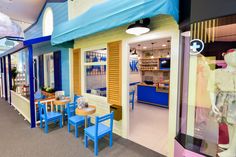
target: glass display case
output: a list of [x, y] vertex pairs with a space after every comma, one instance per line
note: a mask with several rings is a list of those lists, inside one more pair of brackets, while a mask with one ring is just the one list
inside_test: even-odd
[[[176, 139], [181, 146], [190, 151], [196, 153], [196, 156], [230, 157], [236, 155], [236, 16], [229, 16], [220, 18], [197, 22], [191, 25], [191, 30], [189, 36], [182, 36], [183, 40], [183, 65], [181, 101], [180, 126], [180, 131]], [[175, 153], [178, 154], [177, 146]]]

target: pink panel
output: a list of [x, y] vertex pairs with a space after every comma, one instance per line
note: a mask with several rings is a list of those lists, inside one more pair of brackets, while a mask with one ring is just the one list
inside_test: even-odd
[[174, 153], [174, 157], [184, 157], [184, 153], [185, 149], [176, 141], [175, 142], [175, 146]]
[[203, 155], [197, 154], [188, 150], [185, 150], [185, 157], [205, 157]]
[[175, 156], [173, 157], [204, 157], [204, 156], [190, 151], [185, 149], [186, 148], [181, 147], [183, 146], [181, 145], [176, 141], [175, 142], [175, 150], [174, 154]]

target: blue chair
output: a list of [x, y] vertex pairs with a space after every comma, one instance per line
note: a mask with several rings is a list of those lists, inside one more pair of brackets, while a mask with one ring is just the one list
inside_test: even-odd
[[[77, 107], [75, 102], [73, 103], [69, 103], [66, 105], [68, 118], [68, 132], [70, 132], [70, 127], [71, 125], [75, 127], [75, 137], [78, 138], [78, 132], [79, 134], [78, 128], [79, 126], [83, 126], [85, 122], [85, 118], [82, 116], [75, 115], [75, 111], [76, 107]], [[88, 118], [88, 125], [90, 125], [90, 120], [91, 120], [89, 116]]]
[[82, 96], [79, 96], [75, 94], [74, 97], [74, 101], [72, 102], [76, 103], [77, 99], [78, 99]]
[[[100, 117], [96, 117], [95, 120], [95, 125], [84, 129], [85, 130], [84, 137], [85, 146], [87, 149], [88, 145], [88, 138], [94, 141], [94, 155], [97, 156], [98, 154], [98, 140], [105, 136], [106, 135], [110, 135], [109, 146], [112, 147], [113, 140], [112, 135], [113, 126], [114, 112], [110, 112], [112, 113]], [[108, 120], [110, 120], [110, 125], [109, 127], [101, 123]]]
[[[79, 96], [75, 94], [74, 97], [73, 102], [75, 106], [76, 109], [77, 106], [77, 100], [82, 96]], [[65, 108], [64, 113], [66, 113], [67, 116], [67, 108]], [[75, 108], [74, 110], [71, 111], [74, 112], [75, 112]], [[73, 113], [72, 112], [72, 114], [73, 114]]]
[[40, 124], [40, 128], [44, 127], [43, 126], [43, 119], [45, 124], [44, 128], [44, 132], [47, 133], [48, 133], [48, 125], [50, 122], [54, 122], [56, 124], [57, 121], [59, 121], [60, 128], [62, 128], [62, 114], [57, 112], [47, 112], [46, 109], [46, 105], [39, 102], [38, 103], [39, 108]]
[[129, 92], [129, 96], [130, 96], [129, 100], [129, 104], [133, 105], [132, 106], [132, 111], [134, 108], [134, 100], [135, 90], [131, 91], [133, 92]]

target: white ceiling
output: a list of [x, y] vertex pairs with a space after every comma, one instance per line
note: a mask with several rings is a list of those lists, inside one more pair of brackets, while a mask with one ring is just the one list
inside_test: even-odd
[[142, 42], [130, 44], [130, 48], [132, 49], [135, 48], [137, 50], [151, 50], [152, 48], [155, 49], [167, 48], [167, 47], [169, 48], [171, 44], [171, 38], [161, 38], [163, 39], [151, 40]]
[[0, 12], [1, 12], [9, 16], [12, 20], [21, 22], [31, 24], [35, 22], [46, 0], [0, 0]]

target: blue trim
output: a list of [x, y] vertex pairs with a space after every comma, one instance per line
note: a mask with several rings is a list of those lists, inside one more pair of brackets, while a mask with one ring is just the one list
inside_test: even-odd
[[38, 23], [39, 20], [48, 2], [49, 3], [62, 3], [68, 1], [66, 0], [47, 0], [44, 4], [35, 22], [27, 28], [24, 30], [24, 34], [26, 32]]
[[50, 41], [51, 40], [51, 36], [42, 36], [44, 37], [35, 38], [27, 40], [26, 40], [22, 43], [26, 46], [30, 46], [31, 45], [40, 43]]
[[1, 68], [1, 73], [3, 73], [3, 64], [2, 60], [3, 62], [2, 58], [0, 58], [0, 62], [1, 66], [0, 64]]
[[29, 53], [28, 57], [29, 71], [29, 79], [30, 95], [30, 105], [31, 121], [31, 128], [35, 128], [36, 127], [35, 114], [35, 110], [34, 95], [34, 81], [33, 66], [33, 49], [32, 45], [28, 47]]
[[61, 91], [62, 89], [62, 82], [61, 67], [61, 51], [57, 51], [53, 53], [54, 65], [54, 77], [55, 91]]
[[[11, 56], [9, 53], [8, 58], [8, 65], [9, 79], [9, 91], [12, 90], [12, 80], [11, 67]], [[9, 98], [10, 106], [11, 104], [11, 92], [8, 93], [10, 93]]]
[[45, 87], [44, 86], [44, 56], [42, 55], [40, 55], [38, 59], [39, 69], [38, 68], [39, 72], [39, 88]]
[[3, 66], [4, 79], [5, 93], [5, 99], [7, 102], [8, 98], [7, 87], [7, 79], [6, 74], [7, 76], [6, 71], [6, 58], [4, 55], [3, 60], [3, 64], [4, 68]]

